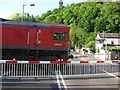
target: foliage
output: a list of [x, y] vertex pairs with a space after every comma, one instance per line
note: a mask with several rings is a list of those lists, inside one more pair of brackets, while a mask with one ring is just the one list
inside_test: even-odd
[[[120, 12], [120, 3], [116, 2], [85, 2], [83, 3], [78, 3], [76, 4], [74, 3], [65, 7], [56, 8], [52, 11], [50, 10], [45, 13], [44, 13], [40, 16], [34, 16], [36, 17], [30, 16], [27, 12], [24, 16], [24, 20], [41, 22], [46, 22], [57, 23], [66, 24], [70, 26], [70, 34], [71, 46], [74, 47], [76, 47], [75, 46], [79, 48], [84, 47], [88, 47], [94, 49], [95, 49], [95, 38], [98, 32], [103, 33], [101, 32], [116, 33], [120, 33], [120, 16], [119, 18]], [[11, 16], [11, 19], [16, 20], [21, 20], [21, 15], [17, 13]]]
[[28, 13], [24, 13], [23, 16], [19, 13], [15, 13], [13, 14], [9, 17], [9, 18], [13, 20], [16, 20], [21, 21], [22, 20], [27, 21], [37, 21], [37, 17], [36, 15], [36, 20], [35, 19], [33, 15], [30, 16]]
[[21, 14], [17, 13], [13, 13], [15, 14], [12, 14], [9, 18], [13, 20], [22, 20]]
[[101, 51], [97, 50], [96, 49], [96, 53], [99, 53]]
[[113, 48], [108, 48], [109, 51], [120, 51], [120, 48], [115, 47]]

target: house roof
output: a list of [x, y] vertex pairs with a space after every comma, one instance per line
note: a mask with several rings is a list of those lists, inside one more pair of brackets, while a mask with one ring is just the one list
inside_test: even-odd
[[100, 38], [120, 38], [120, 33], [99, 33], [98, 36], [99, 34]]

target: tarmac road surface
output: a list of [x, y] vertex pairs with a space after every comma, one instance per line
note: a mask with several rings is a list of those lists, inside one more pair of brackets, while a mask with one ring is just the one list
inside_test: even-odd
[[112, 74], [114, 76], [109, 75], [106, 73], [102, 74], [97, 74], [89, 75], [91, 74], [81, 75], [76, 75], [64, 76], [59, 74], [58, 76], [56, 73], [56, 75], [48, 77], [40, 77], [36, 79], [34, 78], [20, 78], [22, 79], [16, 78], [6, 78], [2, 79], [1, 83], [2, 85], [2, 90], [20, 90], [18, 89], [23, 90], [78, 90], [76, 89], [81, 90], [120, 90], [119, 87], [120, 89], [120, 81], [119, 83], [120, 77], [119, 79], [118, 73]]

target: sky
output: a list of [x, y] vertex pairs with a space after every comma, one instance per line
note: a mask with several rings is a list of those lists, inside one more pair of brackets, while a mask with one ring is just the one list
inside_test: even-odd
[[[27, 6], [24, 7], [24, 11], [26, 14], [26, 12], [30, 14], [31, 15], [37, 16], [37, 15], [41, 16], [42, 14], [47, 12], [48, 10], [52, 10], [59, 7], [59, 0], [0, 0], [0, 18], [3, 18], [8, 19], [12, 14], [17, 13], [21, 13], [22, 15], [22, 12], [23, 4]], [[83, 0], [61, 0], [63, 1], [63, 5], [65, 6], [72, 3], [77, 3], [85, 1]], [[31, 4], [35, 4], [35, 6], [28, 6]]]

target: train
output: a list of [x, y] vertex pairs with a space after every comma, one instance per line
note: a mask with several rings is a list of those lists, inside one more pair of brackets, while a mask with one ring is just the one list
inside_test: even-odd
[[1, 35], [0, 47], [0, 53], [2, 57], [0, 58], [3, 60], [9, 60], [13, 59], [20, 60], [56, 60], [60, 59], [67, 60], [70, 58], [72, 58], [72, 56], [69, 52], [70, 46], [69, 26], [64, 24], [52, 23], [38, 22], [20, 21], [11, 20], [1, 19], [0, 22], [0, 31]]

